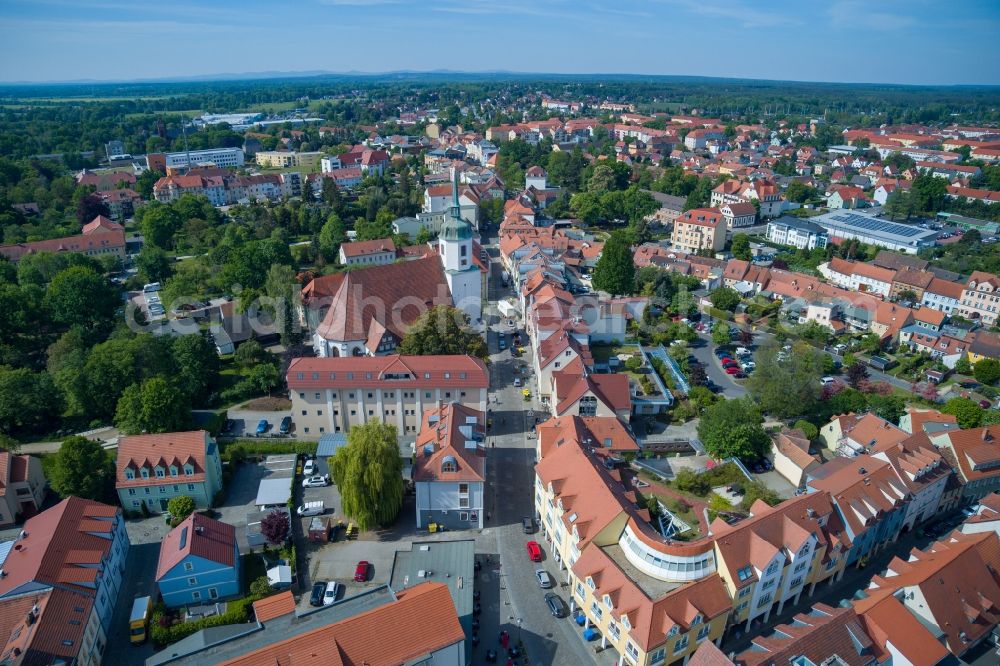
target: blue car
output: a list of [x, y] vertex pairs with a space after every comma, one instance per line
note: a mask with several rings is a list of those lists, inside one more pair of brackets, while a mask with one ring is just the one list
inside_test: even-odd
[[267, 421], [263, 419], [259, 421], [255, 432], [259, 435], [267, 432], [269, 425]]

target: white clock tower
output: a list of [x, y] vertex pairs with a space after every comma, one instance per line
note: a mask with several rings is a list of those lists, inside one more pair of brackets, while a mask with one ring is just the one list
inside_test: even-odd
[[482, 314], [482, 282], [479, 267], [474, 258], [473, 237], [473, 230], [471, 225], [461, 217], [458, 189], [457, 173], [453, 182], [453, 200], [448, 217], [441, 226], [439, 237], [439, 251], [446, 278], [452, 297], [454, 307], [462, 310], [469, 316], [471, 325], [479, 324]]

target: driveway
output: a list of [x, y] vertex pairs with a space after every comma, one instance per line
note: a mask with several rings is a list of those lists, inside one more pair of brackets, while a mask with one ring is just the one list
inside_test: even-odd
[[783, 499], [788, 499], [795, 495], [796, 488], [776, 471], [772, 470], [770, 471], [753, 475], [755, 479], [776, 493]]

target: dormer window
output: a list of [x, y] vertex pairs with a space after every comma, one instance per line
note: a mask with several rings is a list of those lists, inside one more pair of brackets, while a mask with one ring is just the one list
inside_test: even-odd
[[457, 472], [457, 461], [451, 456], [446, 456], [443, 460], [441, 464], [441, 472], [446, 473], [450, 472], [452, 473]]
[[608, 594], [604, 594], [602, 600], [604, 604], [609, 610], [613, 609], [613, 605], [610, 597]]
[[170, 475], [175, 478], [178, 474], [178, 470], [176, 466], [172, 465], [170, 467]]
[[156, 477], [161, 478], [165, 477], [165, 470], [161, 467], [157, 466], [155, 469], [155, 473]]
[[698, 614], [692, 619], [691, 624], [691, 626], [694, 626], [700, 624], [702, 620], [702, 615]]
[[192, 466], [188, 464], [184, 466], [184, 474], [187, 476], [191, 476], [194, 474], [194, 470]]
[[125, 471], [125, 475], [126, 479], [131, 480], [135, 479], [135, 474], [133, 470], [131, 469], [126, 469]]
[[142, 478], [149, 478], [149, 473], [147, 468], [144, 467], [140, 469], [140, 474]]
[[679, 626], [676, 625], [672, 626], [668, 633], [668, 636], [675, 636], [679, 631], [678, 627]]

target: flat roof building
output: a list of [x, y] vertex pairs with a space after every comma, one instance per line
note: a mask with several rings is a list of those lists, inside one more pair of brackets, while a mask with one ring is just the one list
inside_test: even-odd
[[922, 228], [915, 225], [909, 225], [892, 222], [871, 215], [853, 211], [835, 211], [809, 219], [826, 230], [830, 236], [846, 240], [856, 240], [909, 254], [917, 254], [922, 248], [933, 247], [936, 243], [936, 231]]
[[242, 148], [219, 148], [213, 149], [167, 153], [165, 157], [166, 165], [168, 169], [194, 166], [198, 164], [210, 163], [223, 168], [232, 168], [244, 166], [244, 153]]

